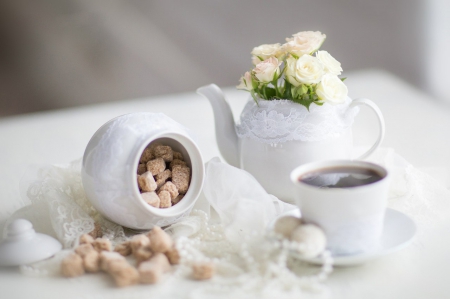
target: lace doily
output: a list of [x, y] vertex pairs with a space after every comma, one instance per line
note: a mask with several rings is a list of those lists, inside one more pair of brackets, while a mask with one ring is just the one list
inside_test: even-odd
[[104, 237], [116, 242], [121, 242], [126, 239], [123, 228], [120, 226], [104, 218], [97, 212], [86, 197], [81, 180], [81, 159], [66, 165], [52, 165], [44, 166], [34, 169], [30, 169], [22, 180], [21, 184], [22, 188], [22, 196], [26, 197], [31, 203], [14, 214], [8, 221], [8, 223], [17, 218], [23, 217], [29, 219], [38, 231], [54, 236], [62, 243], [64, 248], [71, 248], [76, 245], [79, 237], [83, 234], [91, 232], [94, 228], [94, 223], [97, 222], [101, 225]]
[[[332, 260], [326, 253], [322, 256], [324, 263], [322, 268], [310, 267], [291, 256], [290, 252], [295, 246], [289, 242], [268, 240], [266, 231], [260, 230], [243, 235], [239, 243], [233, 242], [227, 238], [224, 225], [210, 220], [204, 211], [194, 210], [189, 217], [165, 229], [177, 239], [176, 244], [182, 257], [182, 262], [173, 275], [169, 275], [163, 283], [165, 287], [151, 286], [133, 294], [133, 298], [163, 297], [167, 295], [167, 290], [175, 290], [182, 280], [189, 279], [191, 262], [203, 260], [213, 261], [218, 273], [212, 280], [196, 285], [190, 294], [183, 294], [192, 298], [245, 298], [285, 298], [298, 297], [307, 291], [321, 291], [323, 295], [327, 290], [322, 283], [332, 271]], [[9, 221], [20, 217], [30, 219], [37, 231], [55, 236], [68, 248], [74, 247], [77, 237], [92, 230], [94, 221], [100, 221], [105, 236], [115, 243], [124, 241], [135, 233], [102, 218], [88, 202], [81, 185], [80, 160], [67, 165], [41, 167], [22, 182], [24, 193], [31, 201], [31, 205], [15, 213]], [[389, 207], [399, 210], [413, 218], [419, 228], [417, 240], [440, 225], [450, 212], [450, 192], [447, 187], [432, 176], [415, 168], [391, 149], [379, 149], [370, 160], [386, 167], [393, 176], [389, 197]], [[22, 273], [33, 276], [58, 275], [59, 261], [69, 251], [63, 251], [52, 259], [21, 267]], [[127, 292], [124, 298], [128, 298], [131, 294]]]
[[354, 118], [359, 112], [359, 107], [348, 108], [351, 102], [351, 98], [347, 98], [346, 102], [339, 105], [331, 105], [326, 102], [323, 106], [313, 105], [310, 106], [309, 111], [302, 105], [293, 102], [289, 100], [275, 100], [271, 101], [263, 100], [259, 100], [257, 105], [252, 99], [245, 106], [240, 118], [240, 122], [236, 127], [237, 133], [240, 138], [250, 138], [263, 143], [273, 144], [296, 140], [303, 141], [321, 141], [336, 138], [338, 137], [353, 124]]
[[[200, 261], [213, 261], [217, 274], [213, 279], [196, 288], [189, 294], [190, 298], [210, 298], [212, 294], [217, 297], [226, 295], [262, 298], [267, 295], [300, 294], [307, 291], [319, 291], [323, 289], [323, 283], [332, 271], [332, 259], [327, 251], [322, 254], [324, 265], [320, 268], [309, 266], [292, 258], [289, 253], [301, 245], [282, 240], [265, 229], [268, 219], [262, 224], [262, 229], [241, 234], [242, 241], [238, 243], [233, 240], [228, 239], [225, 226], [220, 223], [215, 224], [211, 222], [207, 213], [201, 210], [193, 210], [191, 215], [166, 229], [174, 238], [181, 257], [181, 262], [174, 272], [169, 275], [163, 283], [175, 287], [181, 279], [190, 280], [193, 263]], [[31, 201], [31, 205], [15, 213], [8, 221], [18, 218], [29, 218], [40, 231], [53, 235], [62, 242], [65, 248], [72, 248], [77, 245], [77, 240], [81, 234], [90, 232], [94, 227], [94, 221], [101, 223], [103, 235], [115, 244], [125, 241], [137, 233], [110, 222], [99, 215], [87, 199], [81, 183], [81, 164], [79, 160], [66, 165], [57, 165], [41, 167], [24, 179], [22, 185], [27, 187], [24, 194]], [[22, 274], [30, 276], [59, 276], [60, 262], [71, 250], [64, 250], [50, 259], [20, 267]], [[312, 272], [308, 275], [297, 273], [289, 268], [299, 263]], [[148, 298], [148, 289], [144, 292], [134, 292], [136, 298]], [[274, 201], [273, 209], [279, 213], [283, 212], [284, 207]], [[266, 194], [270, 198], [274, 197]]]

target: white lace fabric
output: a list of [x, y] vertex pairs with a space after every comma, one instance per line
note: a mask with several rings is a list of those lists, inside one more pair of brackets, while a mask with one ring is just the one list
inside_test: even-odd
[[359, 111], [358, 107], [349, 108], [352, 99], [347, 98], [345, 103], [337, 105], [333, 105], [326, 103], [321, 106], [313, 104], [308, 109], [302, 105], [293, 102], [289, 100], [275, 100], [271, 101], [263, 100], [259, 100], [256, 104], [252, 99], [247, 103], [241, 115], [240, 122], [236, 127], [237, 134], [241, 138], [250, 138], [263, 143], [282, 143], [290, 141], [321, 141], [339, 137], [346, 130], [352, 125], [355, 117]]
[[34, 171], [30, 170], [25, 178], [21, 181], [22, 193], [32, 204], [25, 207], [14, 214], [8, 221], [9, 223], [16, 218], [22, 217], [29, 218], [36, 230], [46, 233], [55, 237], [62, 243], [64, 248], [73, 248], [77, 243], [80, 235], [91, 232], [94, 228], [94, 221], [99, 222], [102, 227], [104, 236], [111, 240], [118, 242], [125, 240], [124, 231], [122, 227], [102, 217], [91, 204], [85, 194], [81, 180], [81, 159], [66, 165], [53, 165], [41, 166]]
[[[288, 242], [268, 240], [265, 228], [266, 222], [260, 224], [259, 228], [255, 226], [252, 231], [242, 235], [238, 243], [234, 238], [228, 239], [229, 229], [236, 225], [236, 221], [247, 222], [240, 219], [230, 219], [228, 224], [222, 222], [217, 217], [210, 220], [206, 212], [199, 210], [193, 210], [191, 215], [166, 229], [174, 237], [182, 259], [181, 264], [167, 277], [162, 286], [152, 286], [133, 293], [133, 298], [165, 297], [168, 289], [176, 289], [182, 280], [190, 280], [192, 262], [209, 260], [215, 264], [217, 273], [212, 280], [203, 282], [184, 295], [190, 298], [282, 298], [301, 297], [304, 292], [319, 291], [323, 294], [328, 291], [323, 282], [332, 271], [332, 261], [329, 256], [323, 254], [324, 265], [320, 268], [308, 266], [293, 257], [290, 253], [294, 246]], [[92, 230], [94, 221], [98, 221], [102, 227], [104, 235], [114, 243], [122, 242], [135, 233], [105, 219], [91, 206], [85, 195], [81, 182], [80, 160], [66, 165], [41, 167], [22, 183], [24, 192], [32, 204], [16, 213], [8, 221], [21, 217], [30, 219], [37, 231], [53, 235], [62, 242], [65, 248], [71, 248], [76, 245], [79, 236]], [[420, 235], [426, 234], [438, 226], [450, 214], [450, 192], [447, 187], [430, 175], [415, 168], [391, 149], [379, 149], [370, 160], [386, 167], [393, 175], [389, 198], [389, 207], [399, 210], [414, 219], [419, 229], [419, 236], [415, 239], [420, 241]], [[21, 271], [26, 275], [37, 276], [58, 275], [59, 261], [69, 251], [65, 251], [49, 260], [40, 262], [35, 265], [22, 266]], [[282, 208], [276, 207], [277, 213], [281, 212]], [[122, 293], [127, 299], [130, 293]], [[215, 196], [211, 189], [210, 196]], [[313, 274], [304, 275], [305, 271]]]

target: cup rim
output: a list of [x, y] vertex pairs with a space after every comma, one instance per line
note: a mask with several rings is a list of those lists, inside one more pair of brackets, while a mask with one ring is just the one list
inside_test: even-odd
[[301, 181], [298, 178], [305, 173], [314, 172], [314, 170], [322, 169], [326, 167], [352, 167], [370, 169], [375, 171], [381, 175], [381, 179], [379, 181], [369, 184], [359, 186], [355, 186], [346, 188], [342, 188], [342, 190], [357, 190], [371, 186], [375, 186], [380, 184], [387, 180], [390, 175], [389, 171], [384, 167], [378, 164], [366, 161], [356, 160], [348, 160], [343, 159], [339, 160], [330, 160], [310, 162], [305, 164], [300, 165], [293, 170], [290, 175], [291, 182], [296, 185], [311, 189], [319, 189], [324, 192], [329, 192], [336, 191], [335, 187], [330, 189], [324, 188], [317, 188], [316, 186], [312, 186]]

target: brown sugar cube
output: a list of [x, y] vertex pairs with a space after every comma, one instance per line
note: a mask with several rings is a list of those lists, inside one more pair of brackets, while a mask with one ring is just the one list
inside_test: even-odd
[[147, 171], [147, 167], [145, 163], [141, 163], [140, 165], [139, 163], [137, 170], [137, 174], [140, 175], [146, 172]]
[[163, 145], [159, 142], [154, 142], [152, 143], [146, 147], [150, 149], [154, 157], [154, 151], [155, 147]]
[[141, 196], [145, 202], [152, 206], [156, 208], [159, 208], [160, 206], [160, 199], [156, 192], [144, 192], [146, 193], [141, 193]]
[[124, 287], [132, 285], [139, 283], [139, 272], [133, 267], [126, 262], [120, 262], [116, 261], [111, 264], [110, 273], [109, 271], [110, 274], [113, 278], [117, 287]]
[[164, 254], [156, 253], [151, 259], [140, 264], [138, 268], [141, 283], [148, 284], [153, 284], [158, 282], [161, 278], [164, 273], [170, 271], [171, 267], [169, 262], [167, 258]]
[[157, 185], [155, 181], [151, 172], [149, 171], [146, 172], [138, 177], [138, 182], [139, 186], [142, 191], [147, 192], [155, 191], [157, 187]]
[[110, 260], [107, 264], [107, 267], [105, 268], [107, 273], [112, 274], [119, 272], [123, 269], [130, 266], [126, 259], [112, 259], [114, 260]]
[[103, 235], [102, 229], [100, 223], [96, 222], [94, 224], [94, 229], [88, 234], [91, 236], [95, 239], [97, 238], [101, 238]]
[[172, 206], [175, 205], [183, 199], [184, 195], [181, 194], [179, 195], [174, 199], [172, 199]]
[[156, 190], [159, 190], [160, 187], [165, 184], [166, 180], [159, 179], [161, 180], [156, 180], [157, 188]]
[[201, 263], [197, 263], [192, 266], [194, 279], [199, 280], [204, 280], [209, 279], [213, 276], [215, 271], [214, 268], [214, 264], [210, 262], [205, 262]]
[[83, 260], [80, 256], [75, 253], [71, 253], [62, 260], [61, 265], [61, 272], [63, 276], [68, 277], [75, 277], [84, 274]]
[[158, 191], [161, 186], [165, 184], [167, 180], [159, 179], [161, 180], [156, 180], [157, 188], [156, 190]]
[[166, 169], [166, 164], [163, 158], [157, 158], [147, 162], [146, 167], [147, 165], [147, 171], [149, 171], [154, 175], [156, 175], [162, 172]]
[[132, 253], [132, 249], [131, 246], [130, 241], [125, 241], [127, 242], [124, 242], [115, 246], [114, 251], [122, 255], [123, 256], [128, 256]]
[[173, 151], [173, 157], [174, 161], [175, 159], [184, 161], [184, 159], [181, 153], [176, 151]]
[[80, 257], [84, 258], [86, 255], [87, 254], [92, 251], [96, 251], [90, 243], [80, 244], [75, 250], [75, 253], [79, 255]]
[[94, 239], [91, 235], [87, 234], [82, 234], [84, 235], [81, 235], [79, 239], [79, 243], [80, 245], [83, 244], [89, 244], [93, 243]]
[[[169, 181], [168, 180], [159, 190], [159, 192], [164, 191], [168, 191], [170, 195], [171, 199], [173, 199], [177, 197], [179, 193], [177, 188], [176, 185]], [[158, 194], [159, 196], [159, 193]]]
[[174, 247], [173, 246], [170, 250], [165, 253], [170, 263], [170, 264], [174, 265], [175, 264], [179, 264], [180, 260], [180, 256], [178, 250]]
[[187, 165], [186, 162], [178, 159], [174, 159], [171, 163], [170, 161], [169, 168], [172, 169], [174, 169], [172, 168], [176, 165], [186, 166]]
[[110, 251], [112, 250], [112, 246], [110, 241], [107, 239], [103, 238], [99, 238], [95, 240], [94, 241], [92, 244], [95, 250], [99, 251], [97, 252], [106, 251]]
[[133, 253], [142, 247], [148, 246], [150, 242], [149, 238], [144, 234], [140, 234], [132, 237], [130, 241], [130, 245], [132, 253]]
[[94, 273], [99, 271], [100, 263], [99, 253], [95, 250], [91, 250], [93, 251], [89, 251], [83, 258], [83, 265], [86, 272]]
[[157, 182], [160, 181], [165, 181], [163, 182], [167, 181], [167, 179], [171, 178], [172, 175], [171, 170], [167, 169], [162, 172], [156, 175], [155, 178]]
[[189, 186], [190, 178], [190, 168], [186, 166], [176, 165], [175, 165], [172, 170], [172, 179], [173, 185], [174, 183], [177, 188], [179, 193], [184, 195], [187, 191]]
[[109, 269], [112, 262], [120, 261], [122, 262], [126, 262], [125, 258], [123, 256], [116, 252], [103, 251], [99, 253], [100, 265], [100, 269], [106, 272], [109, 272]]
[[171, 197], [169, 191], [163, 191], [165, 190], [158, 192], [158, 195], [160, 199], [160, 204], [159, 208], [168, 208], [172, 206], [171, 199]]
[[150, 240], [150, 247], [153, 252], [156, 253], [161, 252], [159, 253], [164, 253], [168, 251], [172, 248], [173, 244], [173, 242], [170, 236], [158, 226], [154, 226], [150, 232], [147, 235]]
[[148, 245], [147, 247], [142, 247], [133, 252], [133, 256], [134, 256], [136, 260], [136, 264], [138, 265], [142, 262], [149, 260], [153, 255], [153, 253]]
[[157, 186], [157, 190], [160, 190], [158, 189], [162, 187], [161, 186], [165, 184], [168, 179], [171, 178], [172, 174], [171, 170], [167, 169], [161, 173], [155, 176]]
[[146, 148], [145, 148], [140, 158], [139, 163], [145, 163], [153, 159], [154, 158], [152, 150], [152, 148], [148, 147]]
[[171, 147], [169, 146], [159, 145], [154, 147], [153, 153], [156, 158], [163, 158], [165, 162], [171, 162], [173, 159], [173, 151]]

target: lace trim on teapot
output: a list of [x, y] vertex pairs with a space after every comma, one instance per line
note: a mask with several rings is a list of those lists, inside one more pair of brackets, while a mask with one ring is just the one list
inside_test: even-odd
[[311, 105], [309, 111], [303, 106], [288, 100], [276, 100], [272, 101], [262, 100], [258, 100], [258, 105], [251, 99], [245, 107], [241, 115], [240, 123], [235, 127], [239, 138], [250, 138], [263, 143], [283, 143], [289, 141], [320, 141], [337, 138], [347, 129], [353, 124], [354, 117], [359, 113], [359, 107], [355, 107], [347, 109], [352, 100], [348, 97], [345, 103], [338, 105], [333, 105], [325, 103], [323, 106]]

